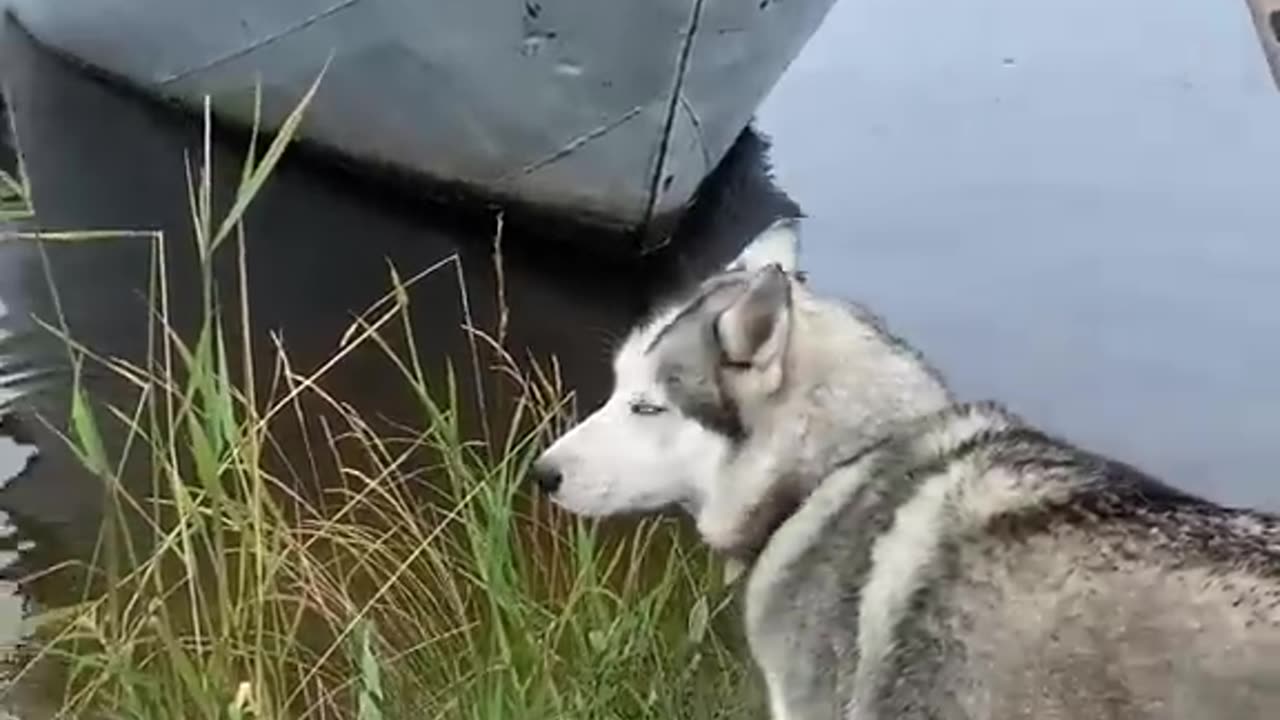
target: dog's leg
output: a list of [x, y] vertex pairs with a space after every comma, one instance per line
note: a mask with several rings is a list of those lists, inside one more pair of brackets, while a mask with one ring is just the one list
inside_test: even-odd
[[786, 678], [784, 674], [765, 672], [765, 680], [768, 693], [770, 712], [770, 720], [836, 720], [831, 704], [832, 698], [825, 694], [814, 694], [803, 690], [804, 682], [797, 682], [796, 678]]
[[769, 697], [770, 713], [770, 720], [799, 720], [788, 708], [780, 679], [771, 674], [766, 677], [766, 683]]
[[[798, 589], [790, 581], [784, 589], [768, 583], [768, 576], [753, 575], [747, 593], [747, 605], [758, 612], [748, 611], [748, 639], [753, 659], [766, 688], [770, 720], [837, 720], [837, 701], [834, 673], [828, 672], [834, 661], [825, 637], [805, 636], [806, 624], [813, 619], [811, 613], [777, 612], [769, 612], [770, 621], [761, 624], [758, 610], [782, 607], [773, 605], [774, 594], [791, 593]], [[756, 573], [762, 569], [757, 564]]]

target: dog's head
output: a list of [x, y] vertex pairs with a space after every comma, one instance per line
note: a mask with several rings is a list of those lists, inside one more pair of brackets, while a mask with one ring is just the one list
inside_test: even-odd
[[870, 442], [886, 423], [931, 410], [945, 402], [946, 393], [937, 377], [904, 345], [888, 334], [873, 316], [842, 301], [824, 298], [812, 292], [797, 274], [798, 221], [785, 218], [764, 229], [725, 269], [702, 282], [691, 298], [673, 304], [633, 330], [614, 356], [614, 391], [605, 403], [550, 446], [534, 464], [533, 477], [558, 505], [578, 514], [594, 516], [651, 511], [678, 504], [696, 518], [707, 542], [727, 552], [754, 548], [843, 456]]

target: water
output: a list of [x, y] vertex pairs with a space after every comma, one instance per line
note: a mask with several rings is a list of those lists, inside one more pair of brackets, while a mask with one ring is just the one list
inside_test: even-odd
[[817, 284], [866, 299], [937, 362], [962, 395], [999, 397], [1038, 422], [1222, 501], [1280, 506], [1280, 482], [1276, 478], [1280, 368], [1280, 202], [1280, 104], [1244, 2], [1214, 4], [1086, 1], [1062, 4], [1000, 0], [941, 4], [912, 0], [841, 2], [760, 112], [763, 128], [774, 136], [777, 180], [809, 213], [807, 261]]
[[[809, 217], [803, 261], [816, 285], [874, 305], [942, 369], [962, 396], [998, 398], [1044, 426], [1218, 500], [1280, 508], [1276, 478], [1280, 364], [1280, 203], [1275, 202], [1280, 161], [1280, 105], [1243, 2], [1216, 5], [1084, 0], [1066, 5], [988, 0], [951, 5], [909, 0], [840, 3], [759, 113], [773, 147], [748, 135], [683, 230], [675, 252], [641, 267], [608, 266], [579, 270], [545, 238], [515, 232], [504, 238], [510, 346], [560, 358], [566, 378], [588, 407], [608, 391], [608, 344], [663, 288], [730, 258], [754, 230], [798, 204]], [[257, 337], [277, 330], [302, 368], [326, 359], [353, 316], [386, 291], [388, 261], [407, 275], [457, 251], [461, 256], [477, 325], [492, 327], [498, 316], [490, 260], [492, 227], [399, 197], [299, 159], [285, 163], [249, 216], [251, 283]], [[44, 228], [165, 229], [178, 273], [191, 264], [182, 152], [198, 147], [199, 127], [87, 80], [60, 63], [10, 44], [4, 66]], [[0, 504], [19, 532], [0, 543], [9, 578], [92, 546], [98, 509], [97, 491], [37, 417], [60, 418], [65, 412], [65, 355], [31, 320], [56, 318], [36, 246], [0, 245], [0, 372], [34, 381], [4, 388], [14, 413], [0, 428]], [[124, 240], [50, 249], [48, 257], [72, 334], [105, 353], [141, 357], [149, 249], [143, 241]], [[454, 276], [441, 273], [416, 286], [413, 298], [425, 353], [437, 364], [468, 361]], [[329, 389], [373, 412], [395, 415], [406, 408], [400, 382], [372, 355], [355, 357], [329, 378]], [[57, 589], [28, 584], [21, 597], [0, 584], [0, 639], [15, 632], [26, 601]], [[234, 143], [218, 146], [217, 166], [234, 169]], [[190, 292], [196, 279], [188, 273], [173, 283]], [[178, 316], [192, 321], [191, 291]]]

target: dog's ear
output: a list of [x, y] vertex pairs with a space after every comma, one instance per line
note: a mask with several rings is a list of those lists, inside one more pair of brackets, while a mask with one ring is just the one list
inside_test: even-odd
[[727, 271], [744, 270], [753, 272], [758, 271], [771, 264], [775, 264], [788, 273], [793, 273], [797, 270], [800, 239], [799, 218], [787, 217], [775, 221], [757, 235], [726, 268]]
[[732, 365], [745, 366], [761, 369], [778, 365], [786, 345], [790, 328], [791, 290], [788, 279], [779, 265], [769, 264], [757, 272], [741, 295], [715, 319], [716, 338], [724, 358]]

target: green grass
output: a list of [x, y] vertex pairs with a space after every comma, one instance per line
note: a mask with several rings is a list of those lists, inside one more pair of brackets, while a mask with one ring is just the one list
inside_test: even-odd
[[[215, 256], [233, 253], [241, 289], [249, 271], [241, 218], [283, 154], [315, 87], [263, 151], [253, 135], [238, 191], [222, 219], [213, 218], [208, 106], [203, 161], [188, 173], [193, 231], [202, 270], [202, 326], [195, 336], [181, 337], [170, 322], [169, 270], [164, 238], [149, 232], [28, 234], [43, 243], [126, 235], [153, 243], [149, 355], [141, 365], [101, 356], [78, 343], [60, 317], [46, 325], [65, 340], [77, 375], [64, 440], [84, 465], [102, 480], [108, 511], [97, 553], [86, 563], [61, 569], [84, 587], [81, 599], [38, 617], [27, 672], [56, 668], [63, 718], [447, 718], [472, 719], [745, 717], [760, 706], [753, 678], [718, 628], [737, 625], [718, 562], [697, 545], [683, 542], [671, 521], [647, 521], [619, 537], [560, 513], [525, 491], [525, 470], [547, 438], [568, 420], [568, 398], [553, 364], [518, 362], [496, 337], [471, 329], [475, 345], [466, 385], [503, 395], [510, 412], [486, 421], [478, 439], [464, 429], [460, 378], [455, 370], [431, 376], [414, 349], [409, 289], [429, 273], [460, 272], [457, 257], [408, 277], [389, 270], [386, 295], [358, 318], [319, 367], [296, 368], [282, 342], [258, 353], [248, 332], [253, 298], [220, 290], [212, 269]], [[353, 398], [336, 397], [325, 385], [329, 373], [356, 352], [380, 352], [398, 373], [417, 415], [404, 427], [364, 416]], [[105, 371], [134, 389], [130, 403], [108, 404], [80, 380], [88, 370]]]
[[11, 146], [12, 158], [4, 158], [12, 161], [12, 167], [0, 168], [0, 223], [5, 223], [26, 220], [34, 216], [34, 208], [31, 196], [31, 186], [26, 173], [25, 160], [20, 150], [20, 145], [12, 113], [5, 112], [7, 123], [3, 133]]

